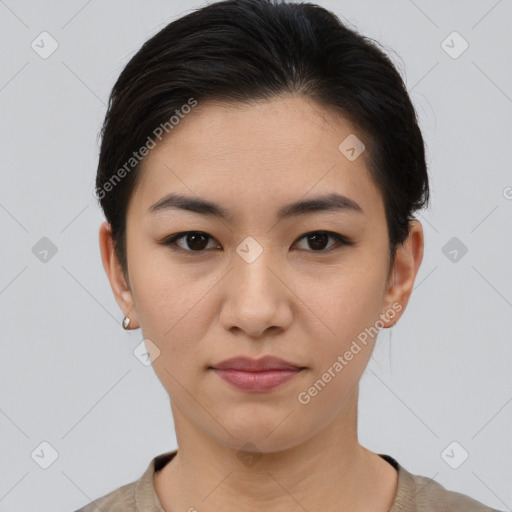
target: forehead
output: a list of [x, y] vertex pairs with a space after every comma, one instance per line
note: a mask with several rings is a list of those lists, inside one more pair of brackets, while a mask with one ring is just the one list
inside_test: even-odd
[[213, 102], [201, 103], [189, 114], [145, 157], [140, 170], [141, 178], [132, 198], [136, 208], [146, 209], [167, 193], [177, 191], [208, 198], [220, 203], [250, 204], [253, 198], [265, 201], [268, 207], [274, 200], [278, 203], [293, 201], [311, 194], [338, 192], [366, 205], [365, 211], [377, 207], [381, 197], [367, 169], [365, 151], [351, 161], [341, 149], [339, 145], [355, 136], [368, 147], [364, 134], [356, 130], [349, 121], [312, 101], [299, 97], [290, 96], [246, 104]]

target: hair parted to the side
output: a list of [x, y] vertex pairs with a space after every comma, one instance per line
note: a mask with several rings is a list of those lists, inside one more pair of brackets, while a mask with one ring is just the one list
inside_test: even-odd
[[[365, 162], [383, 197], [389, 236], [390, 262], [394, 260], [397, 246], [405, 241], [414, 212], [426, 206], [429, 200], [429, 187], [424, 143], [415, 112], [402, 78], [387, 55], [370, 39], [349, 28], [333, 13], [313, 3], [290, 3], [267, 0], [225, 0], [203, 7], [172, 22], [146, 41], [122, 71], [112, 90], [101, 134], [101, 145], [96, 181], [96, 195], [111, 227], [116, 254], [126, 276], [128, 267], [126, 248], [126, 214], [129, 201], [140, 177], [140, 159], [134, 159], [134, 152], [148, 143], [158, 129], [195, 105], [211, 100], [249, 103], [292, 93], [314, 100], [324, 107], [345, 117], [365, 138]], [[122, 178], [113, 183], [111, 178], [122, 169]]]

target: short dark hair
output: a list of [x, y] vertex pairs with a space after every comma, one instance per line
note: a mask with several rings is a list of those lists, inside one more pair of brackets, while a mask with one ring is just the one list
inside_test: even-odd
[[225, 0], [198, 9], [170, 23], [144, 43], [122, 71], [113, 88], [101, 133], [101, 145], [96, 181], [96, 196], [112, 229], [115, 251], [123, 270], [127, 276], [126, 231], [126, 214], [129, 200], [140, 178], [140, 158], [134, 158], [134, 151], [148, 143], [161, 126], [171, 128], [170, 119], [187, 105], [212, 100], [248, 103], [252, 101], [270, 99], [289, 93], [312, 99], [329, 110], [340, 113], [364, 136], [366, 164], [382, 195], [385, 208], [391, 259], [393, 263], [397, 246], [407, 240], [412, 213], [428, 204], [429, 192], [424, 143], [413, 106], [401, 76], [377, 42], [349, 28], [328, 10], [312, 3], [289, 3], [276, 0]]

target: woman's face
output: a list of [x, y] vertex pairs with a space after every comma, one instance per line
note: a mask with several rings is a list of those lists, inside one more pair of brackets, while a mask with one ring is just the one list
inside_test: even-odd
[[[364, 137], [343, 120], [314, 103], [298, 97], [284, 97], [251, 105], [202, 103], [145, 157], [140, 183], [131, 199], [127, 214], [127, 250], [129, 291], [118, 297], [119, 304], [156, 348], [153, 368], [170, 397], [176, 423], [193, 425], [222, 444], [238, 448], [251, 441], [263, 452], [294, 447], [338, 421], [349, 421], [344, 415], [357, 401], [357, 385], [374, 346], [376, 328], [395, 323], [406, 303], [412, 284], [406, 272], [401, 287], [389, 285], [388, 235], [383, 200], [366, 167], [364, 151], [355, 159], [362, 146], [354, 146], [354, 135], [365, 145]], [[263, 391], [242, 390], [221, 378], [212, 367], [233, 356], [257, 357], [275, 355], [304, 369], [279, 386]], [[215, 204], [225, 212], [224, 218], [204, 208], [197, 212], [177, 207], [150, 208], [171, 193]], [[330, 208], [321, 205], [289, 209], [289, 205], [338, 193]], [[198, 230], [202, 234], [182, 237], [172, 245], [162, 243], [174, 234]], [[341, 235], [353, 244], [347, 245], [321, 230]]]

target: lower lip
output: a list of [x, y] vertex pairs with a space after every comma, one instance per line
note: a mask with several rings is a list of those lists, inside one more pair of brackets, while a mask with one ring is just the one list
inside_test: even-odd
[[219, 369], [213, 368], [213, 371], [223, 379], [239, 389], [249, 392], [261, 392], [270, 390], [290, 380], [299, 373], [302, 369], [292, 370], [273, 370], [253, 372], [230, 369]]

